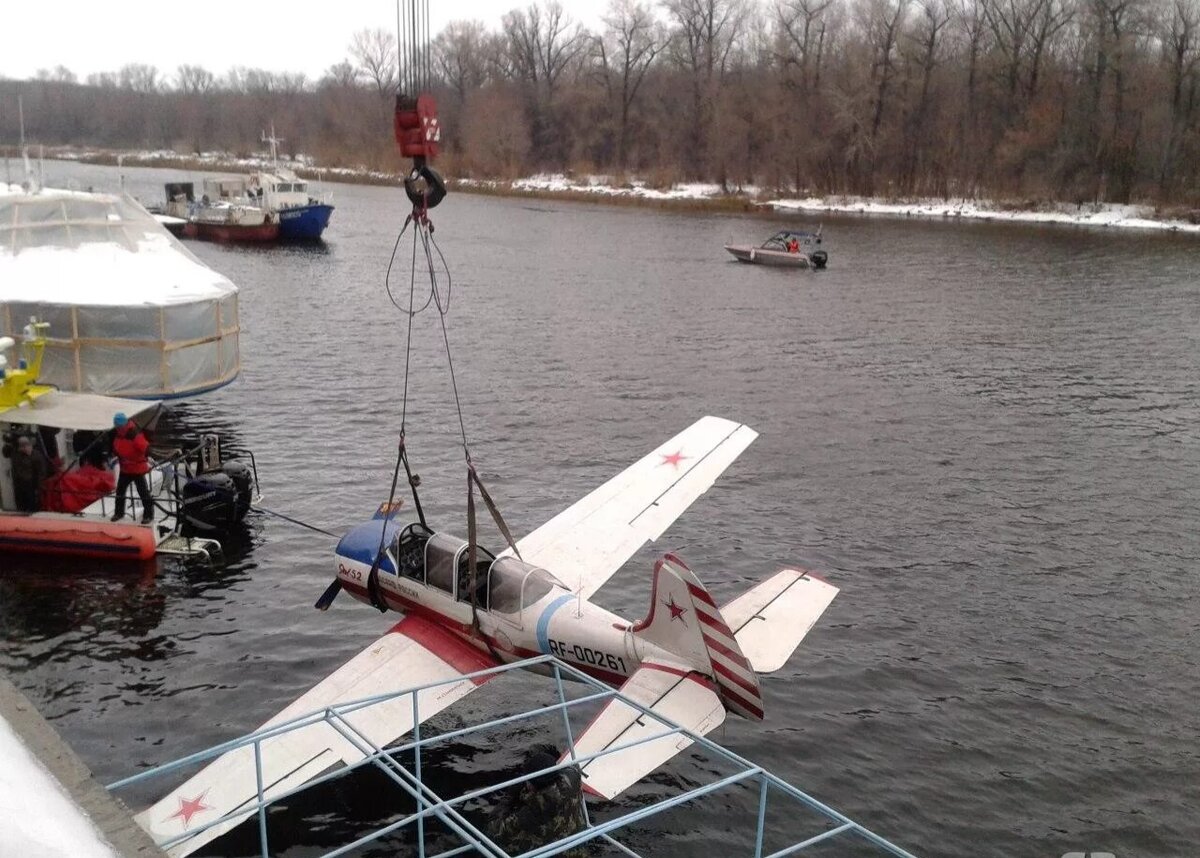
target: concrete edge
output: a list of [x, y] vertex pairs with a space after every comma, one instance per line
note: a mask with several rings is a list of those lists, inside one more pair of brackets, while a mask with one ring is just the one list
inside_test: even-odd
[[59, 783], [71, 799], [86, 815], [117, 853], [128, 858], [162, 858], [165, 854], [135, 821], [129, 808], [97, 782], [88, 768], [56, 731], [41, 715], [33, 703], [4, 676], [0, 674], [0, 714], [29, 750]]

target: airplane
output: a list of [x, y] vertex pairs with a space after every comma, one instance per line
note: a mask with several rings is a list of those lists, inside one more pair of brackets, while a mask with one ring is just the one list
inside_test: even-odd
[[[763, 720], [763, 699], [758, 675], [780, 670], [839, 590], [810, 570], [786, 568], [720, 607], [688, 565], [670, 553], [654, 564], [649, 610], [642, 620], [631, 623], [590, 600], [643, 544], [657, 539], [758, 436], [754, 429], [730, 420], [706, 416], [520, 540], [498, 556], [478, 548], [475, 576], [468, 567], [468, 541], [414, 522], [397, 522], [397, 508], [384, 505], [372, 520], [350, 529], [336, 546], [336, 585], [360, 601], [405, 615], [388, 632], [265, 724], [264, 729], [334, 705], [457, 677], [547, 653], [618, 689], [626, 696], [701, 736], [715, 729], [730, 712], [752, 720]], [[257, 795], [257, 772], [251, 746], [229, 751], [136, 818], [160, 844], [228, 813], [232, 817], [168, 848], [169, 855], [185, 856], [251, 816]], [[267, 799], [291, 790], [335, 767], [357, 763], [368, 755], [323, 721], [262, 742], [262, 781]], [[580, 765], [583, 790], [592, 797], [611, 800], [688, 746], [672, 736], [603, 756]], [[611, 700], [576, 739], [574, 752], [581, 757], [661, 731], [633, 707]], [[412, 701], [405, 695], [345, 716], [364, 738], [382, 748], [414, 729]], [[422, 722], [459, 700], [492, 677], [484, 675], [418, 693]]]

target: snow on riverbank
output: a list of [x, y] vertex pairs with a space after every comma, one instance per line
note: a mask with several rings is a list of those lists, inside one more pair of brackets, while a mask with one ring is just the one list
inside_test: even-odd
[[920, 200], [896, 203], [853, 197], [766, 200], [763, 205], [777, 210], [810, 213], [857, 213], [874, 215], [1039, 223], [1069, 224], [1098, 227], [1112, 227], [1176, 231], [1200, 234], [1200, 223], [1156, 218], [1152, 207], [1146, 206], [1110, 204], [1087, 204], [1081, 205], [1057, 204], [1034, 209], [1016, 209], [990, 202], [965, 200], [950, 202], [938, 200]]
[[[719, 185], [710, 183], [677, 183], [665, 188], [652, 187], [645, 181], [635, 179], [617, 184], [612, 176], [545, 173], [511, 181], [448, 177], [452, 187], [466, 191], [588, 198], [615, 198], [667, 203], [680, 202], [728, 210], [739, 204], [745, 208], [813, 215], [828, 213], [1052, 224], [1181, 232], [1200, 235], [1200, 222], [1168, 218], [1148, 206], [1107, 204], [1020, 204], [968, 199], [886, 201], [879, 199], [838, 196], [776, 199], [755, 186], [744, 186], [732, 194], [723, 193]], [[230, 153], [183, 154], [170, 150], [123, 153], [124, 163], [206, 170], [262, 170], [271, 166], [267, 156], [238, 157]], [[292, 159], [280, 159], [280, 165], [331, 179], [392, 185], [404, 178], [400, 174], [357, 167], [320, 167], [310, 155], [298, 154]], [[117, 154], [85, 150], [56, 150], [46, 156], [69, 160], [112, 162]]]
[[719, 185], [698, 183], [676, 184], [665, 190], [648, 187], [645, 182], [634, 181], [617, 187], [607, 176], [590, 176], [577, 180], [564, 174], [540, 174], [508, 183], [461, 181], [460, 185], [476, 185], [501, 191], [505, 185], [518, 192], [555, 193], [640, 198], [650, 200], [718, 200], [743, 199], [749, 204], [779, 211], [811, 214], [840, 213], [901, 217], [916, 217], [1061, 224], [1175, 231], [1200, 234], [1200, 223], [1155, 217], [1154, 209], [1148, 206], [1105, 204], [1049, 204], [1034, 208], [1021, 208], [996, 202], [975, 200], [919, 200], [892, 202], [866, 198], [837, 196], [794, 199], [764, 197], [758, 188], [747, 186], [734, 195], [722, 193]]

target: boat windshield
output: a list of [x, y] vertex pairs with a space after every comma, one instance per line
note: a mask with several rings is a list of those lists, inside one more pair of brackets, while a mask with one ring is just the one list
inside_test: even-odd
[[766, 249], [779, 249], [784, 250], [788, 249], [790, 242], [794, 240], [801, 246], [811, 246], [815, 241], [818, 245], [820, 241], [819, 234], [802, 231], [785, 230], [776, 233], [761, 246]]

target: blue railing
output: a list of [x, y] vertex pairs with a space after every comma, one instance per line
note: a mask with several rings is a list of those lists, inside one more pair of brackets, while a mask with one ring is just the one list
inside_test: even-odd
[[[450, 858], [455, 855], [477, 854], [495, 858], [514, 858], [466, 817], [460, 808], [467, 803], [614, 753], [673, 736], [691, 740], [694, 750], [701, 750], [735, 768], [734, 773], [602, 821], [593, 820], [581, 794], [579, 800], [583, 827], [576, 832], [522, 853], [519, 858], [549, 858], [598, 840], [633, 858], [642, 858], [638, 852], [616, 838], [618, 833], [665, 811], [739, 785], [758, 790], [754, 840], [745, 853], [756, 858], [783, 858], [836, 838], [855, 837], [877, 848], [879, 854], [910, 858], [914, 856], [790, 784], [714, 742], [689, 731], [552, 656], [542, 656], [404, 690], [337, 705], [305, 715], [114, 782], [107, 789], [117, 790], [190, 768], [242, 747], [253, 746], [257, 781], [257, 801], [158, 844], [166, 850], [217, 826], [233, 827], [256, 816], [262, 858], [271, 858], [266, 808], [320, 784], [342, 778], [362, 767], [375, 766], [417, 803], [415, 811], [324, 854], [326, 858], [344, 855], [414, 824], [419, 858]], [[431, 745], [560, 712], [569, 754], [563, 760], [496, 784], [445, 797], [433, 791], [422, 779], [422, 750]], [[558, 701], [430, 736], [422, 736], [418, 693], [469, 679], [486, 679], [532, 666], [551, 673]], [[265, 741], [318, 723], [327, 724], [364, 755], [363, 759], [276, 795], [264, 796], [261, 747]], [[663, 726], [653, 734], [587, 755], [577, 754], [570, 718], [571, 709], [618, 700]], [[346, 715], [407, 696], [411, 698], [414, 729], [408, 740], [386, 748], [379, 747], [348, 722]], [[789, 804], [788, 813], [800, 806], [815, 813], [826, 829], [765, 855], [770, 797], [776, 791]], [[426, 848], [426, 821], [436, 818], [461, 841], [461, 845], [431, 855]], [[564, 682], [569, 680], [587, 685], [582, 695], [568, 700]], [[412, 767], [401, 762], [401, 756], [412, 753]], [[728, 818], [722, 820], [722, 828], [731, 828]]]

